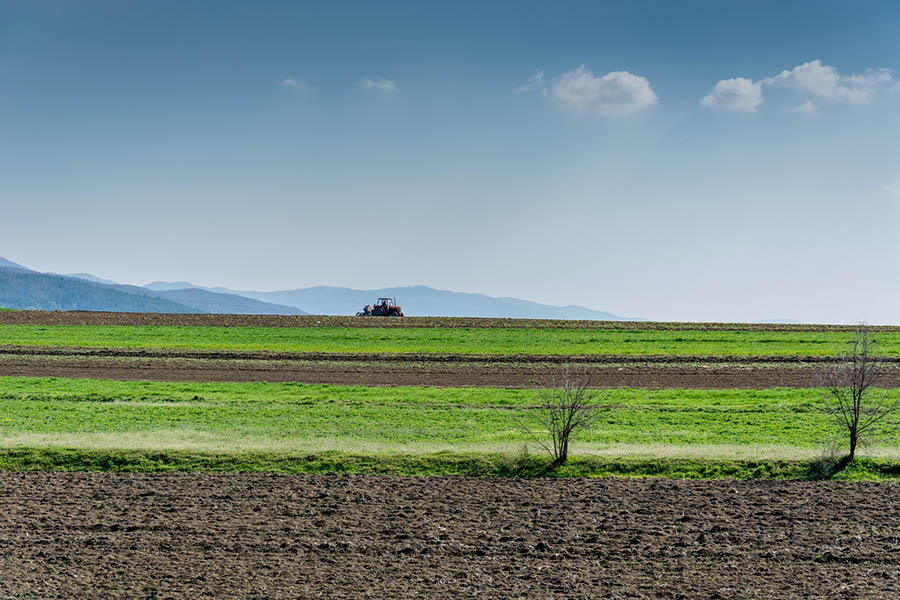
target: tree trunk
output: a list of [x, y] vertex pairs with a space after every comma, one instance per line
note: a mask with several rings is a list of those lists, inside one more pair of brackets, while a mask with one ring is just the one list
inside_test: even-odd
[[854, 460], [857, 443], [858, 439], [858, 435], [856, 431], [851, 431], [850, 436], [850, 453], [848, 457], [848, 462]]
[[559, 455], [556, 461], [556, 466], [561, 466], [567, 462], [568, 454], [568, 439], [565, 439], [561, 442]]

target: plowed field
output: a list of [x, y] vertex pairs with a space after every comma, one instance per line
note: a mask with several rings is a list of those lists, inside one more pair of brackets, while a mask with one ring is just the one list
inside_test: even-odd
[[[217, 352], [6, 347], [0, 346], [0, 375], [131, 380], [202, 382], [225, 381], [245, 382], [254, 381], [378, 385], [415, 385], [445, 387], [499, 387], [528, 388], [551, 383], [550, 373], [563, 370], [566, 364], [577, 364], [590, 372], [593, 385], [601, 387], [720, 389], [762, 389], [774, 387], [816, 387], [821, 385], [820, 371], [824, 358], [802, 357], [798, 360], [781, 357], [747, 358], [692, 357], [572, 356], [435, 355], [431, 354], [375, 355], [366, 354]], [[900, 387], [900, 361], [894, 360], [878, 383], [882, 388]]]
[[892, 484], [641, 480], [551, 480], [182, 474], [142, 475], [31, 472], [0, 474], [0, 548], [0, 597], [7, 598], [593, 598], [900, 598], [900, 493]]
[[[695, 331], [828, 332], [853, 332], [857, 327], [852, 325], [666, 322], [488, 318], [474, 317], [420, 317], [386, 318], [311, 315], [305, 316], [201, 314], [124, 313], [84, 311], [1, 311], [0, 324], [71, 325], [180, 326], [255, 327], [305, 327], [406, 328], [413, 327], [515, 329], [562, 329]], [[869, 326], [870, 330], [876, 332], [900, 332], [900, 326]]]

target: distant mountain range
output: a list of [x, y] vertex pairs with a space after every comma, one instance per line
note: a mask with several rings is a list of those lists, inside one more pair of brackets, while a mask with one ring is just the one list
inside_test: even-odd
[[267, 302], [272, 302], [295, 307], [300, 307], [312, 314], [333, 315], [349, 315], [361, 310], [365, 305], [374, 303], [379, 296], [396, 298], [406, 316], [453, 316], [519, 318], [610, 320], [625, 320], [624, 318], [607, 312], [593, 310], [579, 306], [553, 306], [512, 298], [500, 298], [479, 294], [439, 290], [424, 286], [395, 287], [370, 290], [357, 290], [340, 287], [319, 286], [301, 289], [268, 292], [248, 291], [238, 291], [220, 287], [208, 288], [194, 286], [188, 282], [153, 282], [144, 287], [158, 291], [183, 289], [187, 287], [221, 293], [235, 294]]
[[74, 273], [67, 276], [98, 283], [109, 285], [121, 285], [118, 282], [93, 276], [93, 275], [86, 273]]
[[[216, 293], [197, 288], [181, 289], [155, 292], [155, 294], [167, 299], [199, 309], [203, 312], [226, 314], [268, 314], [291, 315], [305, 315], [309, 313], [299, 308], [261, 301], [239, 295], [227, 293]], [[143, 289], [145, 293], [154, 291], [145, 288], [137, 288]]]
[[197, 289], [157, 291], [137, 286], [123, 285], [85, 273], [62, 275], [50, 273], [40, 273], [0, 257], [0, 307], [7, 308], [42, 310], [74, 310], [179, 313], [273, 314], [290, 315], [303, 315], [308, 313], [296, 307], [274, 304], [228, 293], [215, 293]]
[[124, 292], [114, 287], [58, 275], [39, 273], [21, 268], [0, 266], [0, 307], [7, 308], [42, 310], [88, 310], [134, 312], [190, 313], [199, 311], [186, 305], [169, 300], [162, 297]]
[[366, 290], [322, 286], [273, 292], [239, 291], [221, 287], [204, 287], [185, 282], [154, 282], [142, 287], [121, 284], [86, 273], [63, 275], [36, 272], [0, 257], [0, 307], [25, 309], [189, 313], [263, 314], [301, 315], [305, 314], [352, 315], [380, 297], [395, 297], [407, 316], [456, 316], [518, 318], [625, 320], [620, 316], [579, 306], [554, 306], [513, 298], [498, 298], [481, 294], [446, 291], [423, 286], [400, 287]]

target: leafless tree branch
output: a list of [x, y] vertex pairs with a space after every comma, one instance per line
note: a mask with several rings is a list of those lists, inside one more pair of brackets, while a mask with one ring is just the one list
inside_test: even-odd
[[838, 362], [824, 366], [822, 374], [823, 383], [829, 394], [830, 402], [829, 410], [835, 417], [840, 428], [848, 433], [850, 450], [847, 461], [853, 461], [858, 444], [874, 433], [877, 426], [900, 407], [900, 399], [890, 399], [882, 390], [872, 389], [885, 372], [883, 363], [875, 353], [875, 342], [865, 325], [860, 325], [857, 329], [849, 352], [841, 352]]
[[570, 438], [574, 432], [591, 429], [602, 415], [603, 409], [608, 407], [599, 405], [595, 401], [603, 391], [590, 388], [591, 380], [590, 373], [585, 369], [574, 369], [567, 364], [562, 372], [549, 372], [550, 386], [537, 392], [539, 402], [535, 419], [539, 426], [535, 429], [523, 424], [522, 429], [544, 449], [553, 459], [551, 467], [559, 467], [568, 460]]

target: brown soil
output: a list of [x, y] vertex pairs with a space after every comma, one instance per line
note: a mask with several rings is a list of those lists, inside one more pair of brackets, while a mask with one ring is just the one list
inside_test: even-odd
[[900, 598], [900, 533], [897, 529], [900, 489], [894, 484], [635, 480], [547, 480], [202, 474], [139, 475], [29, 472], [0, 474], [1, 598], [650, 598], [711, 599], [828, 598]]
[[[170, 358], [279, 361], [288, 360], [323, 360], [332, 361], [464, 363], [510, 363], [585, 364], [600, 364], [617, 365], [621, 363], [640, 364], [709, 364], [724, 365], [735, 364], [746, 365], [775, 363], [784, 365], [833, 363], [840, 362], [842, 358], [829, 356], [746, 356], [632, 355], [598, 354], [571, 355], [533, 354], [472, 354], [450, 353], [351, 353], [329, 352], [275, 352], [271, 351], [131, 348], [7, 345], [0, 344], [0, 354], [17, 355], [152, 358]], [[881, 362], [900, 364], [900, 356], [880, 357]]]
[[[210, 352], [66, 348], [0, 347], [0, 376], [18, 376], [197, 382], [233, 381], [238, 382], [259, 381], [370, 385], [414, 385], [444, 387], [500, 387], [525, 388], [552, 383], [553, 373], [559, 373], [567, 362], [577, 362], [591, 373], [593, 384], [599, 387], [722, 389], [734, 388], [757, 389], [776, 387], [815, 387], [820, 385], [820, 359], [762, 362], [757, 359], [735, 359], [731, 361], [690, 357], [633, 357], [627, 356], [577, 357], [450, 355], [407, 354], [403, 355], [336, 354], [318, 353]], [[878, 384], [883, 387], [900, 387], [900, 364], [892, 364]]]
[[[341, 316], [300, 316], [254, 315], [130, 313], [79, 311], [0, 311], [0, 324], [75, 325], [132, 325], [187, 326], [320, 327], [329, 326], [352, 327], [407, 327], [545, 329], [651, 330], [738, 331], [855, 331], [854, 325], [721, 323], [699, 323], [523, 319], [460, 317], [420, 317], [388, 318]], [[872, 331], [900, 331], [900, 326], [869, 326]]]

